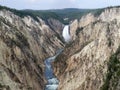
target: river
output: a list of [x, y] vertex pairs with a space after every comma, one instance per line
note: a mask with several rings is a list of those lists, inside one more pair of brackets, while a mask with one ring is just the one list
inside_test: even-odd
[[45, 90], [57, 90], [57, 89], [59, 82], [57, 78], [55, 76], [53, 72], [52, 65], [51, 65], [53, 61], [54, 63], [55, 58], [63, 51], [63, 49], [59, 49], [61, 50], [58, 50], [56, 55], [51, 57], [47, 59], [46, 59], [44, 63], [45, 63], [45, 75], [47, 82], [46, 87], [45, 85]]
[[[59, 80], [55, 77], [52, 67], [51, 63], [52, 65], [52, 61], [53, 63], [55, 59], [63, 50], [64, 49], [61, 49], [57, 51], [56, 55], [46, 59], [44, 63], [45, 65], [45, 77], [47, 81], [47, 83], [45, 87], [45, 90], [57, 90], [59, 82]], [[67, 25], [66, 25], [63, 30], [63, 36], [66, 42], [69, 42], [70, 40], [69, 30], [69, 26]]]

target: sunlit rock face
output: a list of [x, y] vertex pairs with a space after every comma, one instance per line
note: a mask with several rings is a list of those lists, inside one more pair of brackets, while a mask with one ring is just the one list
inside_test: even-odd
[[73, 21], [70, 25], [70, 35], [72, 40], [75, 40], [76, 36], [76, 31], [78, 28], [79, 24], [77, 19]]
[[71, 38], [69, 30], [69, 26], [67, 25], [66, 25], [63, 30], [63, 33], [62, 34], [64, 38], [65, 42], [69, 43], [71, 40]]
[[[49, 25], [47, 25], [45, 21], [40, 18], [39, 17], [37, 21], [30, 17], [31, 16], [26, 16], [23, 18], [16, 15], [12, 12], [4, 9], [5, 10], [0, 10], [0, 90], [44, 90], [45, 85], [46, 81], [44, 75], [44, 60], [48, 57], [54, 55], [57, 49], [58, 50], [59, 48], [63, 48], [64, 44], [58, 39], [58, 34], [56, 34], [54, 30], [51, 29]], [[57, 24], [57, 28], [60, 25], [61, 28], [60, 22], [58, 26]], [[53, 80], [49, 82], [53, 83], [52, 82]]]
[[[120, 48], [119, 50], [120, 42], [120, 20], [119, 18], [120, 8], [110, 8], [106, 9], [98, 16], [90, 15], [90, 14], [85, 16], [80, 19], [83, 19], [78, 21], [80, 22], [79, 25], [80, 23], [82, 24], [77, 27], [80, 29], [76, 29], [77, 33], [76, 37], [73, 43], [72, 43], [67, 47], [64, 50], [62, 54], [58, 56], [54, 64], [54, 70], [55, 74], [60, 81], [59, 83], [58, 90], [119, 90], [120, 88], [120, 81], [118, 77], [120, 77], [118, 73], [117, 74], [117, 69], [119, 72], [120, 68], [116, 66], [118, 65], [119, 67], [120, 55]], [[81, 20], [82, 21], [86, 21], [86, 24], [85, 22], [81, 23]], [[114, 52], [116, 54], [117, 51], [117, 55], [114, 55], [113, 57]], [[113, 61], [111, 63], [111, 56], [113, 59], [112, 58]], [[109, 71], [109, 75], [108, 74]]]

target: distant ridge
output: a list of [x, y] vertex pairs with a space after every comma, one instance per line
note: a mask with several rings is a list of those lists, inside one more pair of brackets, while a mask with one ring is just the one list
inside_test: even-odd
[[[6, 7], [7, 6], [0, 6], [0, 10], [2, 9], [6, 9], [11, 11], [15, 13], [17, 15], [21, 17], [27, 16], [28, 15], [32, 17], [37, 20], [37, 17], [39, 17], [45, 20], [47, 20], [49, 18], [53, 18], [58, 20], [65, 24], [67, 24], [71, 21], [75, 19], [79, 19], [84, 15], [88, 14], [89, 13], [93, 13], [94, 15], [98, 15], [102, 14], [100, 13], [106, 8], [93, 9], [86, 9], [72, 8], [57, 9], [42, 10], [36, 10], [28, 9], [22, 10], [18, 10]], [[108, 7], [105, 7], [108, 8], [115, 8], [120, 7], [120, 6], [112, 6]], [[68, 19], [65, 19], [66, 18]]]

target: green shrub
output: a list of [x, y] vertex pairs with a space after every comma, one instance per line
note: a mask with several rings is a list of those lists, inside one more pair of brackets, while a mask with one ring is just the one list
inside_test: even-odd
[[79, 33], [79, 32], [83, 30], [83, 27], [79, 28], [76, 30], [76, 37]]
[[[118, 49], [117, 49], [116, 53], [111, 56], [108, 64], [108, 72], [107, 72], [105, 81], [102, 87], [101, 86], [101, 90], [107, 90], [111, 87], [115, 88], [113, 89], [115, 90], [116, 86], [118, 82], [117, 80], [120, 78], [120, 62], [117, 56], [120, 54], [120, 45]], [[108, 86], [110, 85], [110, 81], [113, 83], [111, 85], [113, 86]], [[113, 79], [113, 77], [114, 77], [114, 78]]]

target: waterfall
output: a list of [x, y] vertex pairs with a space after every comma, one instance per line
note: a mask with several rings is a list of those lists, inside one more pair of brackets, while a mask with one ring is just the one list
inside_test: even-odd
[[67, 43], [71, 41], [71, 37], [69, 31], [69, 26], [68, 25], [64, 25], [66, 26], [64, 27], [62, 35], [63, 35], [65, 42], [67, 42]]

